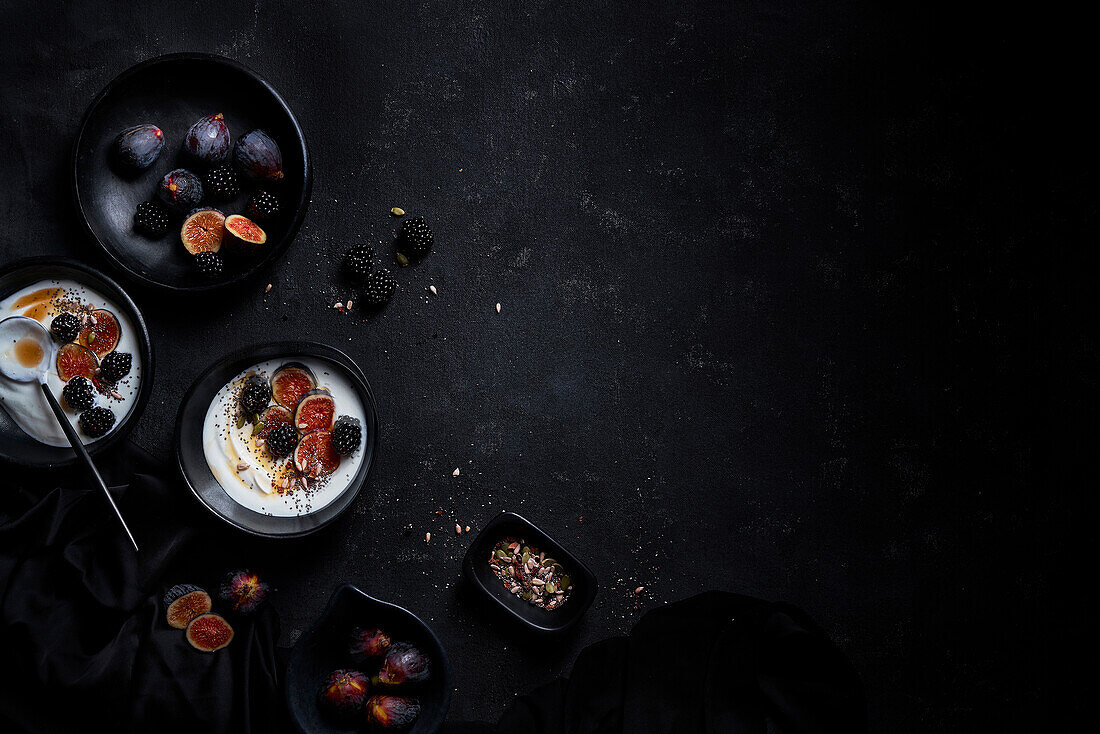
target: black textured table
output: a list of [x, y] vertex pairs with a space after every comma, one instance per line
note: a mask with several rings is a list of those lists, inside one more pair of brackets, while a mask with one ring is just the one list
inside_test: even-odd
[[[178, 400], [211, 360], [244, 344], [285, 337], [322, 340], [353, 355], [373, 383], [381, 415], [381, 456], [367, 490], [336, 525], [304, 541], [252, 544], [252, 562], [276, 583], [285, 644], [292, 644], [342, 581], [411, 608], [433, 626], [450, 652], [457, 678], [451, 717], [495, 719], [512, 696], [567, 670], [580, 647], [629, 628], [647, 608], [713, 587], [793, 602], [813, 614], [851, 658], [867, 684], [873, 730], [921, 732], [1029, 725], [1056, 685], [1041, 669], [1072, 624], [1038, 634], [1040, 601], [1056, 613], [1060, 576], [1045, 569], [1069, 553], [1068, 494], [1046, 486], [1047, 325], [1059, 315], [1047, 299], [1050, 267], [1031, 174], [1036, 159], [1014, 146], [1033, 114], [1002, 96], [1010, 77], [1026, 72], [1000, 31], [971, 36], [930, 10], [888, 14], [848, 3], [582, 3], [440, 2], [418, 6], [255, 1], [192, 9], [184, 3], [2, 5], [0, 157], [0, 262], [31, 254], [65, 254], [107, 267], [76, 221], [70, 194], [70, 147], [85, 106], [113, 76], [144, 58], [188, 49], [228, 55], [264, 75], [287, 99], [306, 131], [316, 169], [311, 209], [296, 242], [275, 269], [246, 287], [196, 303], [135, 289], [158, 351], [156, 385], [132, 439], [167, 460]], [[503, 508], [522, 512], [587, 561], [601, 581], [600, 595], [578, 628], [554, 640], [527, 638], [467, 599], [458, 580], [466, 535]], [[372, 243], [392, 262], [393, 205], [429, 218], [437, 248], [419, 267], [397, 270], [398, 294], [382, 314], [338, 313], [332, 304], [356, 297], [336, 276], [342, 253], [357, 242]]]

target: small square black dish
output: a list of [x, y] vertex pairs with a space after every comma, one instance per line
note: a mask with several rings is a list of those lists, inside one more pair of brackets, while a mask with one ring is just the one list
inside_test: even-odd
[[[491, 520], [477, 536], [466, 553], [463, 564], [463, 574], [469, 584], [477, 588], [514, 618], [530, 629], [542, 632], [560, 632], [572, 626], [584, 614], [596, 595], [598, 587], [597, 580], [590, 570], [558, 542], [520, 515], [505, 511]], [[489, 567], [489, 559], [495, 545], [507, 536], [520, 539], [558, 560], [571, 578], [573, 589], [566, 602], [556, 609], [549, 610], [536, 606], [509, 592]]]
[[331, 723], [322, 716], [317, 704], [317, 694], [326, 676], [337, 668], [356, 668], [347, 650], [351, 632], [356, 625], [376, 627], [383, 630], [393, 639], [409, 642], [422, 651], [431, 661], [431, 674], [429, 679], [408, 692], [394, 691], [392, 695], [409, 695], [418, 698], [421, 708], [419, 715], [407, 734], [431, 734], [439, 730], [448, 710], [453, 686], [449, 661], [440, 641], [426, 624], [406, 609], [371, 597], [352, 585], [345, 584], [336, 589], [326, 609], [312, 627], [298, 640], [289, 659], [286, 676], [286, 691], [288, 711], [298, 730], [305, 734], [337, 734], [344, 732], [365, 730], [363, 726], [340, 727]]

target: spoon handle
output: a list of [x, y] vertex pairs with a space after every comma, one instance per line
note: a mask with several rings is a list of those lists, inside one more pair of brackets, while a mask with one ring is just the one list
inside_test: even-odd
[[40, 383], [47, 400], [71, 445], [83, 462], [89, 473], [102, 491], [134, 547], [135, 551], [139, 550], [138, 545], [135, 540], [112, 496], [91, 458], [58, 402], [45, 383]]

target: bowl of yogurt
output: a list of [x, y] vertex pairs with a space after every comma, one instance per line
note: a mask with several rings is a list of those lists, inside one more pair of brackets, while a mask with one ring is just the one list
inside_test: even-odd
[[176, 423], [176, 449], [181, 475], [199, 501], [218, 518], [246, 532], [267, 537], [296, 537], [319, 530], [348, 508], [365, 483], [374, 460], [378, 437], [376, 407], [368, 382], [355, 361], [335, 348], [313, 342], [281, 342], [249, 347], [219, 360], [199, 377], [182, 400]]
[[[0, 320], [21, 317], [35, 320], [50, 330], [56, 342], [53, 359], [47, 368], [46, 383], [89, 452], [95, 454], [107, 448], [126, 435], [148, 400], [152, 379], [152, 349], [145, 323], [135, 304], [117, 284], [102, 273], [75, 261], [50, 256], [16, 261], [0, 268]], [[73, 463], [77, 458], [36, 382], [20, 382], [0, 375], [0, 458], [25, 466], [56, 467]], [[80, 415], [87, 406], [108, 410], [114, 416], [110, 426], [102, 433], [81, 425]], [[77, 408], [62, 398], [68, 382], [80, 378], [93, 387], [84, 394], [89, 402]], [[6, 357], [23, 363], [33, 355], [27, 355], [27, 339], [16, 343], [0, 345]]]

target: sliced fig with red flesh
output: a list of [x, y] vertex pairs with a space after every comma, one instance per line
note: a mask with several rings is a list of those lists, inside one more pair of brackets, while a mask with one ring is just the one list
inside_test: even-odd
[[75, 342], [93, 351], [97, 357], [101, 358], [116, 348], [121, 338], [121, 327], [116, 317], [112, 312], [102, 309], [96, 309], [89, 314], [90, 318], [82, 328]]
[[323, 430], [316, 430], [302, 437], [294, 453], [295, 466], [302, 475], [312, 478], [317, 478], [329, 475], [338, 468], [341, 458], [332, 445], [331, 433]]
[[293, 415], [291, 410], [282, 406], [275, 405], [267, 407], [260, 415], [259, 420], [263, 427], [257, 436], [257, 440], [266, 442], [267, 438], [274, 429], [281, 425], [292, 425]]
[[206, 652], [212, 652], [226, 647], [233, 639], [234, 631], [231, 625], [220, 615], [212, 613], [207, 613], [195, 617], [188, 625], [186, 629], [186, 636], [189, 643], [198, 650]]
[[299, 432], [304, 434], [317, 430], [331, 431], [335, 417], [335, 401], [326, 389], [318, 388], [308, 392], [298, 401], [294, 413], [294, 426]]
[[247, 254], [258, 250], [266, 241], [267, 237], [262, 228], [244, 216], [237, 214], [232, 214], [224, 220], [224, 227], [229, 236], [229, 240], [236, 251]]
[[166, 594], [165, 599], [168, 603], [166, 611], [166, 618], [169, 625], [177, 629], [186, 629], [192, 620], [199, 616], [210, 612], [212, 608], [212, 600], [209, 594], [203, 589], [189, 585], [180, 584], [174, 587]]
[[221, 248], [225, 230], [224, 225], [226, 218], [222, 213], [214, 209], [203, 209], [192, 213], [185, 220], [181, 228], [181, 241], [185, 249], [192, 255], [196, 255], [202, 252], [218, 252]]
[[94, 381], [99, 364], [98, 356], [91, 350], [76, 343], [69, 343], [64, 345], [59, 349], [56, 363], [58, 378], [66, 382], [77, 376], [82, 376]]
[[279, 404], [293, 410], [303, 395], [317, 387], [317, 382], [313, 373], [306, 365], [295, 362], [290, 362], [281, 366], [271, 375], [271, 390], [273, 399]]

